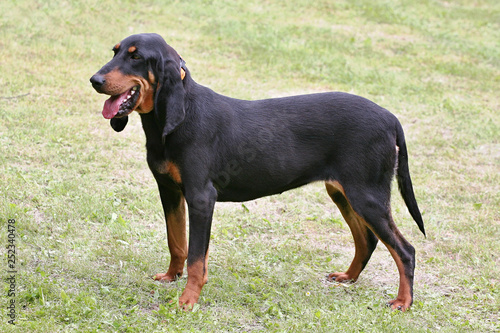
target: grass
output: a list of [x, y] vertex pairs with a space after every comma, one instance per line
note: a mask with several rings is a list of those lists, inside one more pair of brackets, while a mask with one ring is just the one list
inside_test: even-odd
[[[499, 130], [500, 46], [500, 5], [495, 1], [319, 1], [195, 1], [174, 3], [123, 1], [0, 1], [0, 164], [0, 244], [7, 249], [8, 219], [16, 219], [17, 272], [16, 287], [17, 326], [7, 323], [8, 283], [2, 285], [0, 331], [47, 332], [239, 331], [392, 332], [480, 332], [499, 331], [500, 293], [500, 155]], [[393, 111], [405, 126], [415, 192], [424, 216], [428, 237], [423, 239], [395, 190], [393, 197], [393, 215], [404, 236], [418, 249], [414, 305], [409, 313], [392, 312], [383, 305], [397, 293], [397, 269], [387, 250], [380, 245], [357, 283], [346, 286], [325, 282], [326, 273], [346, 269], [354, 253], [351, 233], [320, 183], [282, 194], [241, 204], [217, 204], [212, 233], [208, 283], [203, 290], [199, 304], [192, 313], [179, 312], [169, 301], [178, 299], [186, 280], [167, 285], [152, 281], [149, 277], [166, 269], [168, 260], [164, 223], [156, 187], [145, 161], [144, 138], [138, 116], [132, 116], [126, 131], [116, 135], [99, 113], [104, 99], [92, 90], [87, 79], [111, 57], [111, 47], [130, 33], [158, 32], [183, 55], [196, 81], [232, 97], [255, 99], [329, 90], [346, 91], [362, 95]], [[7, 272], [6, 250], [3, 268]]]

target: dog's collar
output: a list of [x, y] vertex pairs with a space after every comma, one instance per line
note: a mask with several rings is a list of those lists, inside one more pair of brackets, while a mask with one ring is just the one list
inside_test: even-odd
[[179, 56], [180, 60], [180, 70], [181, 80], [184, 80], [186, 73], [187, 68], [185, 67], [186, 63], [181, 56]]

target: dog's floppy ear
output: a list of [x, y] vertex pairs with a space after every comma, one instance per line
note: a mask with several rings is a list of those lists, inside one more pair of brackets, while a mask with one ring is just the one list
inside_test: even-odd
[[159, 123], [163, 125], [162, 138], [164, 142], [166, 136], [170, 134], [173, 130], [183, 122], [185, 115], [185, 108], [184, 104], [185, 92], [180, 70], [180, 58], [176, 59], [167, 56], [166, 58], [157, 62], [156, 67], [157, 76], [158, 80], [154, 106], [155, 110], [155, 114]]
[[110, 124], [113, 129], [117, 132], [121, 132], [126, 126], [128, 121], [128, 116], [125, 116], [121, 118], [113, 118], [110, 120]]

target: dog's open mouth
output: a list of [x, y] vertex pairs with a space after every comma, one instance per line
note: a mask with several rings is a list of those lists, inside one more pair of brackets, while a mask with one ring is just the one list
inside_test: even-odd
[[135, 109], [140, 93], [140, 86], [138, 85], [131, 88], [127, 91], [119, 95], [112, 96], [107, 100], [105, 101], [102, 113], [104, 118], [109, 119], [115, 118], [120, 118], [125, 116], [129, 114]]

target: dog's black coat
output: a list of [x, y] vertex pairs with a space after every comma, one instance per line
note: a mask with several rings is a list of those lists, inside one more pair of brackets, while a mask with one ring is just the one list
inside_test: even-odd
[[[398, 265], [401, 278], [400, 293], [392, 306], [405, 309], [411, 305], [414, 262], [414, 249], [397, 230], [390, 213], [390, 197], [391, 183], [395, 169], [401, 193], [410, 212], [424, 234], [424, 226], [414, 195], [410, 178], [406, 145], [401, 125], [395, 116], [385, 109], [362, 97], [340, 92], [334, 92], [252, 101], [239, 100], [220, 95], [194, 81], [179, 55], [157, 34], [142, 34], [128, 37], [123, 41], [114, 58], [90, 80], [99, 92], [106, 92], [103, 76], [115, 69], [126, 75], [134, 75], [151, 80], [151, 72], [155, 79], [151, 83], [155, 89], [154, 110], [140, 114], [146, 136], [147, 161], [158, 183], [163, 206], [167, 219], [177, 210], [185, 197], [189, 214], [188, 284], [180, 302], [190, 304], [198, 300], [194, 286], [198, 281], [193, 275], [201, 274], [189, 270], [196, 262], [205, 262], [202, 269], [206, 281], [206, 262], [213, 209], [216, 201], [243, 201], [279, 193], [315, 181], [326, 181], [329, 194], [341, 210], [355, 236], [356, 250], [362, 257], [353, 260], [359, 271], [363, 269], [377, 243], [377, 237], [387, 245]], [[110, 120], [112, 126], [117, 132], [125, 128], [127, 116]], [[136, 47], [140, 60], [130, 58], [129, 46]], [[346, 276], [356, 280], [358, 273], [351, 274]], [[165, 171], [165, 162], [171, 166], [170, 171]], [[182, 69], [186, 74], [183, 79], [179, 73]]]

